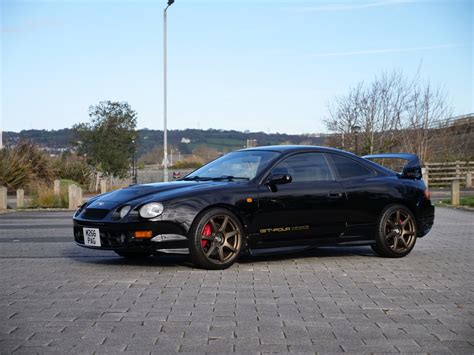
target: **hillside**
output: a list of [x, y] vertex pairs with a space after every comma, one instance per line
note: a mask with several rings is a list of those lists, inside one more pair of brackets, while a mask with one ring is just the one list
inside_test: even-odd
[[[211, 129], [207, 130], [189, 129], [184, 130], [168, 130], [168, 140], [170, 147], [178, 148], [182, 154], [190, 154], [195, 149], [200, 146], [216, 150], [220, 152], [226, 152], [245, 147], [247, 143], [247, 139], [256, 140], [258, 145], [289, 144], [303, 144], [322, 145], [324, 142], [324, 135], [292, 135], [276, 133], [272, 134], [268, 134], [263, 132], [244, 132], [229, 130], [223, 130]], [[24, 130], [18, 133], [9, 131], [3, 132], [4, 144], [8, 146], [16, 145], [19, 141], [27, 139], [32, 141], [43, 149], [55, 152], [72, 149], [74, 138], [74, 131], [70, 128], [55, 130]], [[139, 136], [138, 143], [138, 157], [152, 150], [157, 146], [162, 146], [163, 142], [163, 131], [146, 129], [141, 129], [137, 131]]]

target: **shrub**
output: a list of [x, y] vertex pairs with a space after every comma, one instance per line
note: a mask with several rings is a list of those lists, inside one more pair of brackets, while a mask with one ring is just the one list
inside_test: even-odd
[[142, 163], [146, 165], [151, 165], [158, 164], [163, 156], [163, 149], [157, 146], [150, 151], [144, 154], [139, 157], [138, 162], [139, 166]]
[[31, 206], [36, 208], [40, 207], [45, 208], [68, 208], [68, 196], [67, 187], [61, 186], [60, 192], [59, 196], [54, 194], [53, 188], [44, 184], [37, 184], [35, 188], [32, 193], [32, 199]]
[[54, 171], [49, 157], [34, 146], [31, 142], [24, 141], [12, 149], [3, 149], [0, 153], [0, 185], [5, 186], [11, 190], [19, 188], [27, 188], [32, 181], [37, 182], [50, 183], [54, 175]]
[[19, 188], [23, 188], [27, 186], [30, 181], [32, 180], [33, 174], [30, 169], [29, 164], [25, 157], [20, 155], [19, 153], [14, 150], [4, 149], [0, 151], [0, 185], [6, 187], [11, 190]]
[[91, 181], [92, 171], [89, 165], [83, 161], [78, 160], [64, 159], [54, 161], [55, 176], [60, 179], [73, 180], [77, 184], [81, 185], [85, 188], [88, 187]]
[[194, 160], [185, 160], [181, 161], [178, 161], [171, 166], [171, 168], [176, 169], [196, 169], [202, 166], [203, 165], [201, 162]]
[[39, 181], [43, 182], [48, 183], [52, 181], [54, 177], [54, 171], [53, 167], [51, 163], [51, 159], [44, 153], [37, 148], [32, 142], [28, 141], [22, 141], [13, 149], [16, 153], [28, 162], [28, 167], [31, 171], [33, 176], [32, 176], [35, 181]]

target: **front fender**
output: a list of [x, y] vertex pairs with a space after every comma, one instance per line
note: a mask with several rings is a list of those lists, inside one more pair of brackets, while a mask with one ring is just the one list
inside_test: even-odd
[[257, 209], [257, 199], [251, 199], [251, 203], [246, 197], [233, 198], [232, 196], [215, 196], [209, 196], [169, 202], [165, 204], [165, 209], [161, 217], [160, 221], [167, 221], [179, 224], [184, 228], [187, 235], [192, 225], [200, 213], [211, 208], [215, 208], [219, 207], [228, 209], [236, 215], [246, 230], [247, 235], [250, 231], [247, 230], [248, 226], [251, 225], [251, 219]]

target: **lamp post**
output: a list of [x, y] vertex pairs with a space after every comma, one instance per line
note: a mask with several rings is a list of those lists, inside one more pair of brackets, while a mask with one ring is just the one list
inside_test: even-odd
[[360, 131], [361, 127], [356, 125], [355, 125], [351, 127], [352, 132], [355, 134], [355, 154], [358, 155], [358, 134]]
[[135, 143], [136, 143], [135, 139], [132, 139], [133, 150], [132, 159], [132, 184], [137, 184], [137, 171], [136, 154], [136, 147]]
[[164, 100], [164, 104], [163, 108], [164, 112], [164, 150], [163, 163], [164, 181], [167, 182], [168, 180], [168, 165], [167, 142], [167, 10], [174, 2], [174, 0], [168, 0], [167, 5], [164, 10], [163, 15], [163, 69], [164, 73], [163, 78]]

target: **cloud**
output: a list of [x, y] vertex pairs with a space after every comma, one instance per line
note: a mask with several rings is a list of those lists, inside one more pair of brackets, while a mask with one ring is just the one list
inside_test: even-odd
[[416, 0], [380, 0], [378, 1], [361, 2], [355, 3], [356, 2], [346, 3], [330, 3], [312, 6], [308, 6], [299, 8], [294, 10], [305, 12], [311, 12], [334, 11], [346, 11], [364, 9], [378, 7], [395, 5], [402, 4], [406, 4], [416, 2]]
[[428, 50], [459, 47], [463, 45], [457, 44], [441, 44], [443, 45], [426, 46], [416, 47], [394, 48], [372, 49], [353, 51], [327, 52], [318, 53], [314, 53], [309, 56], [313, 57], [337, 57], [348, 56], [367, 55], [374, 54], [395, 53], [412, 52]]

